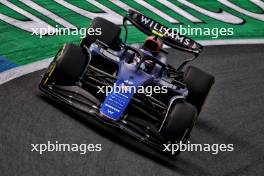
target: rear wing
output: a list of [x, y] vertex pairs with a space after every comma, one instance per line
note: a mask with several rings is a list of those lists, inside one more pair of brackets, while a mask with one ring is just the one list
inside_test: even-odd
[[177, 31], [167, 27], [144, 15], [136, 11], [129, 9], [127, 14], [124, 18], [124, 25], [127, 20], [130, 22], [139, 29], [139, 30], [148, 35], [156, 35], [160, 37], [166, 45], [170, 46], [170, 47], [178, 49], [196, 54], [199, 54], [202, 50], [203, 46], [202, 45], [187, 37], [179, 34]]

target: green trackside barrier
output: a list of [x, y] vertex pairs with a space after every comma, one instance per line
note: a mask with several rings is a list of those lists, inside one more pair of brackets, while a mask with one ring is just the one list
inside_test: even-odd
[[[213, 31], [213, 28], [232, 28], [232, 35], [226, 36], [219, 36], [217, 37], [212, 34], [206, 35], [189, 35], [189, 37], [197, 40], [254, 39], [264, 38], [264, 21], [263, 10], [264, 2], [256, 0], [254, 4], [247, 0], [202, 0], [188, 0], [189, 4], [185, 4], [180, 0], [168, 0], [164, 1], [150, 0], [146, 0], [144, 5], [131, 0], [129, 1], [120, 1], [124, 4], [149, 16], [169, 27], [176, 28], [200, 28]], [[40, 37], [11, 24], [0, 18], [0, 54], [14, 63], [18, 65], [22, 65], [50, 57], [52, 57], [63, 43], [68, 42], [78, 43], [80, 39], [80, 35], [61, 36], [57, 35]], [[49, 0], [35, 0], [34, 3], [49, 11], [75, 26], [79, 28], [87, 27], [92, 20], [62, 5], [58, 2], [70, 3], [73, 7], [77, 7], [89, 12], [101, 14], [105, 11], [99, 6], [95, 6], [94, 1], [74, 0], [76, 1], [64, 0], [59, 0], [55, 1]], [[43, 21], [48, 24], [54, 27], [65, 27], [54, 20], [39, 12], [36, 8], [32, 8], [22, 2], [15, 0], [11, 0], [6, 3], [1, 0], [0, 7], [0, 15], [23, 22], [31, 21], [24, 15], [17, 12], [17, 8], [19, 8]], [[122, 16], [126, 14], [125, 10], [109, 0], [99, 0], [98, 3]], [[128, 40], [130, 43], [135, 42], [140, 42], [146, 37], [132, 26], [129, 26], [129, 33]], [[191, 16], [181, 15], [174, 10], [166, 6], [165, 2], [170, 3], [183, 10]], [[224, 21], [222, 16], [223, 12], [232, 15], [234, 21]], [[237, 7], [246, 10], [247, 15], [234, 8], [228, 7], [225, 3], [231, 3]], [[204, 14], [201, 9], [211, 12], [223, 20], [216, 19], [209, 15]], [[148, 4], [159, 10], [159, 12], [148, 9]], [[178, 21], [172, 24], [168, 19]], [[200, 10], [194, 9], [193, 5], [197, 8], [201, 8]], [[10, 7], [10, 3], [14, 5]], [[258, 17], [259, 19], [255, 18], [254, 16]], [[166, 18], [168, 16], [171, 18]]]

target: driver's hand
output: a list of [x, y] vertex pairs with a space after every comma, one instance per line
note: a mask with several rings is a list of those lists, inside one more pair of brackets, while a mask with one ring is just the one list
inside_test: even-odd
[[145, 72], [150, 73], [154, 66], [154, 62], [150, 60], [145, 60], [144, 64], [143, 64], [145, 68], [144, 67], [144, 71], [147, 71]]
[[133, 60], [137, 65], [140, 61], [140, 58], [135, 54]]

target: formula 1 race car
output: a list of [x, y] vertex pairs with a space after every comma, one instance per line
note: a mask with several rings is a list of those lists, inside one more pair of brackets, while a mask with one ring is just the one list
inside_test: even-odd
[[[185, 142], [189, 139], [191, 131], [201, 110], [207, 96], [214, 82], [214, 77], [198, 68], [191, 66], [184, 69], [185, 65], [196, 58], [202, 50], [202, 46], [191, 39], [174, 32], [169, 28], [138, 12], [130, 9], [123, 20], [123, 25], [125, 32], [125, 36], [121, 40], [121, 27], [103, 18], [98, 17], [93, 19], [88, 29], [95, 28], [101, 28], [101, 35], [88, 35], [82, 39], [80, 46], [73, 44], [66, 44], [60, 49], [44, 75], [39, 86], [42, 91], [54, 98], [78, 110], [87, 114], [87, 118], [96, 118], [104, 125], [108, 125], [118, 128], [129, 135], [150, 146], [160, 151], [164, 151], [164, 144]], [[172, 48], [188, 52], [194, 54], [193, 58], [185, 60], [177, 69], [166, 63], [166, 56], [167, 52], [162, 46], [163, 43]], [[128, 32], [127, 25], [129, 23], [133, 25], [142, 32], [149, 36], [143, 45], [127, 45], [127, 38]], [[152, 90], [152, 95], [148, 94], [147, 90]], [[118, 87], [120, 91], [112, 91]]]

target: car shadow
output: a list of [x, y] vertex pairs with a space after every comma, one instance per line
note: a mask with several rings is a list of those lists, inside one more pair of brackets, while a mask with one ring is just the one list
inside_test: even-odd
[[124, 133], [119, 129], [108, 126], [103, 124], [93, 117], [89, 118], [89, 115], [78, 111], [50, 97], [40, 93], [37, 96], [42, 100], [53, 106], [60, 111], [86, 126], [88, 128], [95, 132], [102, 137], [110, 140], [116, 144], [120, 146], [124, 147], [135, 153], [140, 155], [161, 165], [179, 173], [183, 174], [191, 167], [199, 170], [199, 168], [191, 163], [189, 163], [181, 157], [177, 156], [172, 156], [166, 155], [153, 149]]

